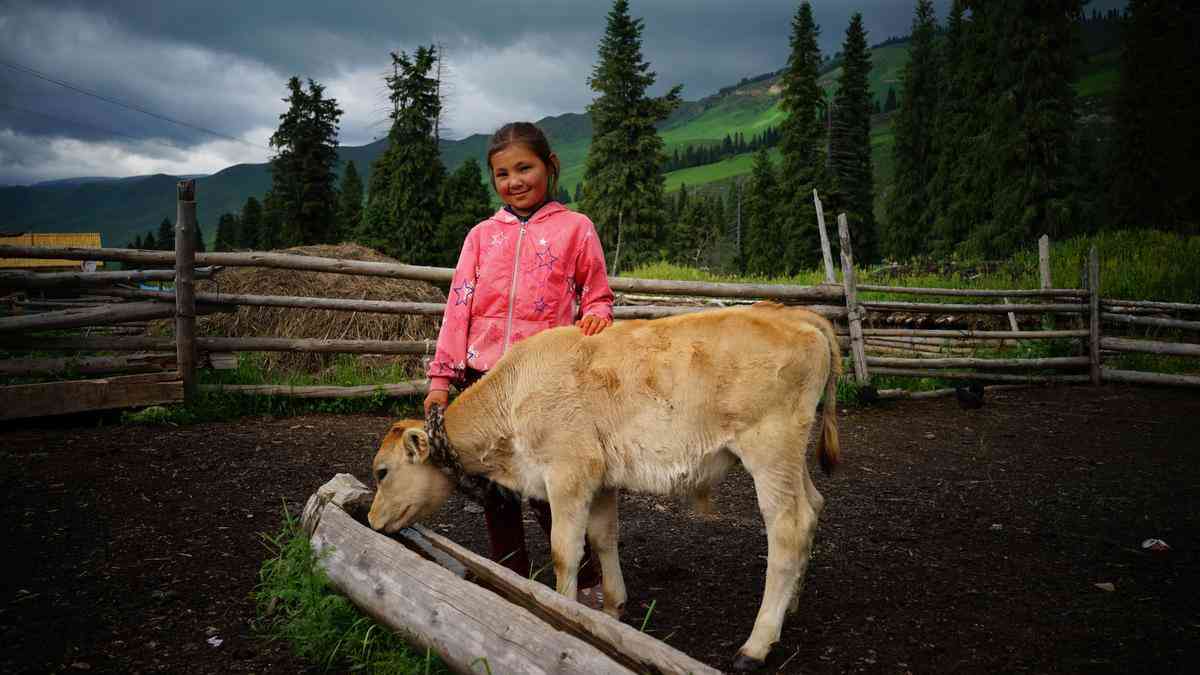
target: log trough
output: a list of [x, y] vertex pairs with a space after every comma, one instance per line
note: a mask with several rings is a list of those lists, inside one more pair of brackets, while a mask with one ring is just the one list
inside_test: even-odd
[[716, 674], [720, 672], [609, 616], [561, 596], [552, 589], [521, 576], [421, 526], [404, 529], [395, 538], [376, 532], [363, 523], [374, 492], [350, 474], [338, 474], [309, 498], [301, 520], [319, 562], [334, 588], [375, 620], [391, 629], [415, 646], [437, 652], [452, 671], [464, 673], [672, 673]]

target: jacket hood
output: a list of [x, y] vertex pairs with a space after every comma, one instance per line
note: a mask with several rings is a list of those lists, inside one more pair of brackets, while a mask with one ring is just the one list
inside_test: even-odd
[[[535, 223], [554, 214], [569, 210], [558, 201], [549, 201], [536, 211], [527, 223]], [[506, 224], [519, 224], [520, 220], [516, 216], [509, 212], [502, 206], [490, 219], [496, 221]]]

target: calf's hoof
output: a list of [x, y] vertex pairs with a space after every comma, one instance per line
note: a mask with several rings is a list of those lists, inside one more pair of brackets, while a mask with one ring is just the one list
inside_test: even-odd
[[732, 667], [733, 672], [754, 672], [762, 669], [765, 665], [765, 661], [747, 656], [739, 652], [735, 658]]

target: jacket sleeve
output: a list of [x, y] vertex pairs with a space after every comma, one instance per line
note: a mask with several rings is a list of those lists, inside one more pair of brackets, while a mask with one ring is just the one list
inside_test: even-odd
[[614, 296], [607, 279], [605, 258], [599, 238], [593, 224], [588, 221], [575, 268], [575, 284], [580, 297], [580, 316], [591, 314], [611, 321]]
[[449, 290], [434, 357], [428, 366], [429, 390], [448, 390], [451, 380], [461, 383], [465, 374], [466, 364], [468, 332], [477, 279], [478, 248], [476, 230], [472, 230], [465, 239]]

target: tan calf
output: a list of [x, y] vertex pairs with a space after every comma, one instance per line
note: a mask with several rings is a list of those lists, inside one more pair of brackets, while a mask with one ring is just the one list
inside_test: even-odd
[[393, 425], [373, 462], [378, 489], [370, 514], [372, 528], [390, 533], [430, 514], [449, 497], [458, 471], [487, 477], [503, 486], [550, 502], [553, 518], [551, 546], [558, 591], [574, 599], [585, 533], [602, 565], [605, 612], [619, 616], [627, 597], [617, 553], [617, 492], [622, 489], [661, 494], [687, 494], [706, 504], [709, 492], [738, 459], [752, 476], [768, 535], [768, 563], [764, 595], [752, 633], [740, 649], [734, 667], [744, 669], [760, 666], [779, 637], [785, 611], [795, 611], [823, 498], [811, 481], [806, 463], [806, 447], [822, 392], [826, 398], [817, 455], [826, 471], [838, 462], [835, 379], [840, 370], [839, 346], [828, 321], [803, 309], [761, 302], [752, 307], [718, 310], [647, 321], [624, 321], [596, 336], [585, 337], [575, 328], [550, 329], [515, 345], [490, 373], [456, 399], [444, 413], [448, 453], [431, 446], [423, 422], [410, 419]]

